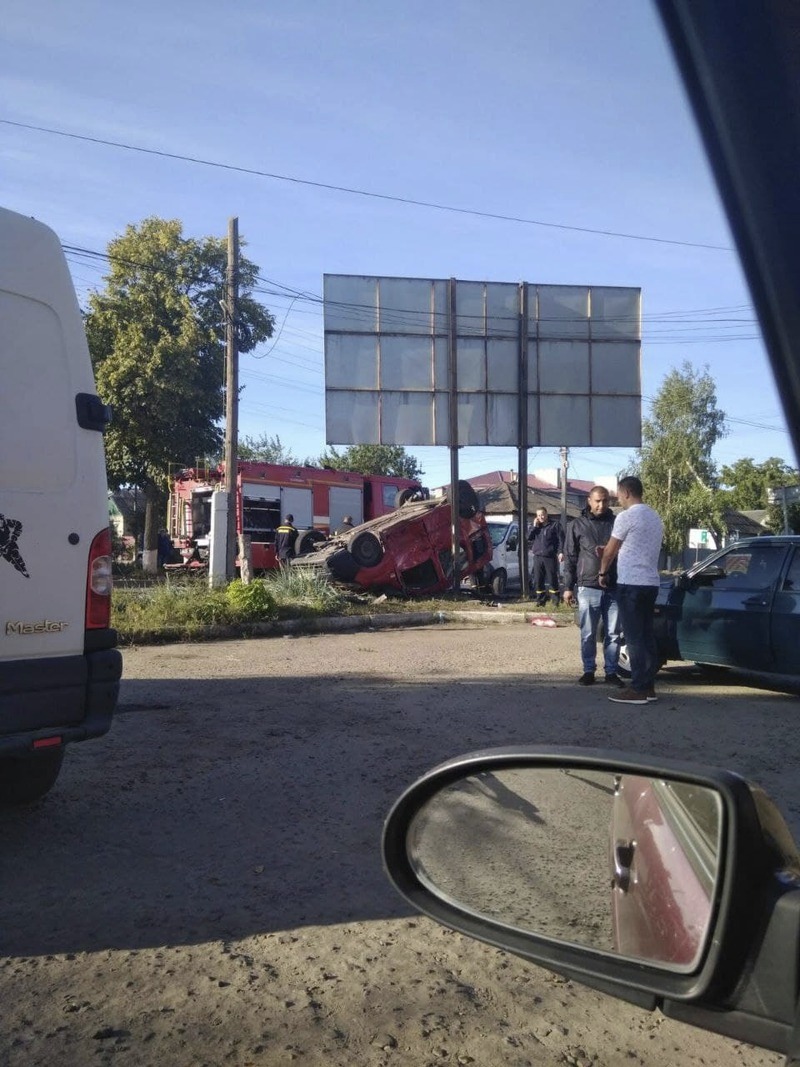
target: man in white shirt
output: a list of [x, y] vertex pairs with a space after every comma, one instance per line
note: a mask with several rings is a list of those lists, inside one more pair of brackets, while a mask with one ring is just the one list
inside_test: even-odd
[[605, 586], [611, 564], [617, 560], [617, 599], [622, 630], [627, 646], [631, 669], [631, 686], [609, 697], [612, 702], [643, 705], [657, 700], [653, 682], [659, 666], [653, 619], [654, 607], [660, 584], [658, 564], [663, 538], [663, 524], [657, 513], [642, 501], [643, 489], [641, 481], [634, 475], [619, 480], [617, 496], [623, 510], [616, 517], [611, 536], [603, 552], [598, 577], [601, 589]]

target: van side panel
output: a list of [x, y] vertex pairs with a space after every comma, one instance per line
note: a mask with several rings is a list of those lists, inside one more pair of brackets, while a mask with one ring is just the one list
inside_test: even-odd
[[116, 702], [122, 667], [113, 630], [93, 632], [87, 649], [86, 612], [87, 574], [92, 541], [109, 523], [102, 433], [97, 428], [103, 421], [78, 418], [96, 392], [82, 320], [69, 271], [57, 235], [37, 221], [0, 209], [0, 362], [3, 386], [0, 395], [0, 720], [0, 755], [30, 745], [37, 734], [56, 731], [68, 741], [107, 731]]

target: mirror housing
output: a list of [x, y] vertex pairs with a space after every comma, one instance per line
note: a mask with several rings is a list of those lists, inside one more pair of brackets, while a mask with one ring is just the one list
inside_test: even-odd
[[[572, 748], [560, 749], [521, 746], [473, 753], [451, 760], [427, 773], [398, 799], [386, 820], [383, 839], [384, 864], [390, 880], [410, 904], [441, 924], [605, 992], [704, 1028], [784, 1052], [790, 1040], [800, 982], [800, 859], [783, 820], [767, 797], [730, 772], [669, 760], [651, 761], [621, 753]], [[712, 791], [721, 799], [721, 831], [718, 875], [705, 950], [689, 973], [679, 973], [650, 962], [622, 957], [506, 923], [476, 911], [421, 876], [408, 848], [410, 829], [424, 807], [445, 789], [474, 776], [527, 768], [632, 775], [696, 786]], [[773, 973], [782, 975], [780, 983], [768, 980]], [[502, 895], [502, 879], [496, 890]]]
[[726, 577], [726, 572], [723, 567], [716, 565], [711, 565], [692, 575], [690, 580], [690, 584], [697, 585], [704, 585], [711, 584], [715, 581]]

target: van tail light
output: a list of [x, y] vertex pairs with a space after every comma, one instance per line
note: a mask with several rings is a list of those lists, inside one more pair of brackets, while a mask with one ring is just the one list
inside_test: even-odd
[[88, 564], [85, 622], [86, 629], [108, 628], [110, 624], [111, 607], [112, 573], [111, 538], [109, 529], [105, 528], [94, 537], [90, 548]]

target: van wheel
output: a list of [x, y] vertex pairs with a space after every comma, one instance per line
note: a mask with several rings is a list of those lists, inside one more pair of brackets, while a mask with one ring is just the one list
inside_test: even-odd
[[370, 531], [363, 531], [355, 536], [349, 546], [350, 553], [361, 567], [374, 567], [383, 559], [384, 549], [377, 535]]
[[500, 596], [505, 594], [507, 586], [507, 576], [505, 570], [497, 570], [492, 574], [491, 583], [492, 591], [495, 595]]
[[617, 674], [621, 677], [627, 679], [631, 677], [630, 661], [626, 644], [623, 637], [620, 647]]
[[8, 757], [0, 759], [0, 805], [19, 805], [31, 803], [43, 797], [55, 784], [63, 761], [64, 749], [61, 747], [47, 751], [43, 751], [30, 756], [16, 757]]

